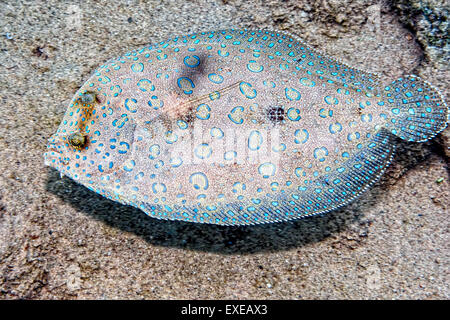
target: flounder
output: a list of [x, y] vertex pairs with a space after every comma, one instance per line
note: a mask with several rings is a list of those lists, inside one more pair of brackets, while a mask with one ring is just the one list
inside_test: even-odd
[[291, 220], [328, 212], [349, 203], [370, 187], [388, 166], [394, 153], [396, 137], [409, 141], [428, 141], [447, 126], [449, 110], [440, 93], [428, 83], [413, 75], [408, 75], [387, 84], [376, 75], [350, 67], [309, 47], [296, 36], [276, 31], [258, 31], [232, 29], [177, 37], [126, 54], [99, 67], [74, 96], [57, 131], [49, 140], [45, 163], [90, 189], [112, 200], [138, 208], [154, 218], [226, 225], [246, 225]]

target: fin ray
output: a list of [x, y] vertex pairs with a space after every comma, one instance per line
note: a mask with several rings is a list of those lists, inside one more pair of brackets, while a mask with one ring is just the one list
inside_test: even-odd
[[440, 92], [430, 84], [416, 76], [409, 75], [402, 78], [397, 79], [384, 89], [385, 102], [388, 121], [385, 126], [393, 134], [405, 140], [419, 142], [427, 141], [443, 130], [447, 125], [449, 114], [448, 108]]

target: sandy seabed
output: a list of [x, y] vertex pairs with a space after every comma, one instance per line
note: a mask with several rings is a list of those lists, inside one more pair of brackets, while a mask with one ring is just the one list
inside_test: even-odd
[[448, 96], [449, 78], [448, 68], [426, 57], [414, 34], [405, 29], [394, 12], [376, 1], [322, 1], [320, 8], [311, 1], [128, 1], [120, 3], [89, 1], [1, 1], [0, 9], [0, 299], [7, 299], [288, 299], [448, 299], [450, 295], [448, 274], [449, 256], [448, 208], [449, 204], [448, 140], [445, 134], [424, 144], [399, 143], [393, 163], [380, 181], [357, 201], [336, 212], [296, 222], [248, 227], [224, 227], [154, 220], [138, 210], [107, 200], [44, 166], [43, 159], [47, 139], [55, 132], [73, 94], [98, 66], [110, 58], [174, 35], [233, 27], [277, 28], [298, 34], [312, 45], [353, 65], [394, 79], [402, 74], [415, 73], [431, 82]]

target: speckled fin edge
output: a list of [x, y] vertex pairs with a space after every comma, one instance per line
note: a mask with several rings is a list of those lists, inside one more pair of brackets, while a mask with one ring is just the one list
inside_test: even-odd
[[[267, 29], [268, 32], [281, 34], [296, 40], [302, 44], [300, 48], [299, 46], [301, 57], [298, 61], [300, 65], [305, 66], [311, 63], [316, 66], [320, 65], [322, 60], [328, 60], [327, 63], [331, 66], [330, 70], [323, 69], [318, 75], [340, 83], [345, 87], [350, 86], [357, 89], [375, 91], [379, 89], [379, 74], [372, 72], [368, 72], [350, 65], [344, 62], [337, 57], [333, 57], [309, 44], [298, 35], [284, 31], [279, 31], [275, 29]], [[309, 50], [303, 50], [301, 49], [307, 47]]]
[[[128, 54], [135, 53], [139, 54], [146, 50], [154, 50], [159, 48], [159, 45], [173, 42], [174, 39], [183, 38], [189, 39], [196, 35], [197, 39], [201, 37], [206, 39], [213, 33], [220, 35], [221, 33], [228, 34], [238, 34], [242, 36], [252, 32], [257, 33], [262, 32], [282, 38], [283, 37], [290, 38], [298, 43], [290, 43], [288, 44], [292, 50], [292, 59], [298, 62], [299, 66], [306, 69], [311, 67], [311, 62], [317, 68], [316, 72], [320, 76], [330, 80], [335, 81], [341, 84], [345, 87], [353, 87], [359, 90], [370, 91], [377, 91], [379, 82], [379, 76], [377, 73], [369, 72], [351, 66], [340, 60], [339, 58], [333, 57], [315, 48], [310, 45], [300, 37], [295, 34], [289, 32], [272, 29], [263, 29], [259, 30], [249, 29], [224, 29], [222, 30], [190, 33], [190, 34], [169, 38], [158, 43], [150, 44], [142, 48], [133, 50], [113, 59], [109, 60], [102, 65], [106, 65], [115, 60], [119, 60]], [[330, 68], [322, 67], [329, 64]], [[327, 63], [321, 62], [325, 60]]]

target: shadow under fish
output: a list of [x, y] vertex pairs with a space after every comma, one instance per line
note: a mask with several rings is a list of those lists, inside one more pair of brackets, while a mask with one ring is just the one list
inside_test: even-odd
[[[349, 225], [356, 224], [357, 237], [362, 243], [367, 236], [368, 221], [364, 218], [365, 211], [374, 206], [382, 194], [389, 191], [389, 186], [395, 183], [399, 177], [390, 177], [389, 173], [380, 179], [370, 191], [354, 202], [340, 209], [324, 215], [319, 215], [305, 219], [269, 224], [245, 226], [221, 226], [209, 224], [193, 224], [188, 222], [159, 220], [150, 218], [140, 210], [130, 206], [125, 206], [101, 196], [85, 187], [66, 177], [61, 178], [60, 173], [53, 168], [49, 168], [46, 189], [68, 203], [77, 210], [122, 231], [134, 233], [150, 244], [166, 247], [184, 248], [193, 250], [223, 254], [246, 254], [287, 250], [323, 240], [335, 234], [348, 229]], [[392, 170], [400, 171], [402, 175], [420, 165], [427, 163], [431, 155], [436, 154], [445, 158], [443, 147], [434, 142], [429, 142], [419, 148], [413, 144], [404, 143], [400, 145], [401, 152], [395, 157], [395, 166]]]

